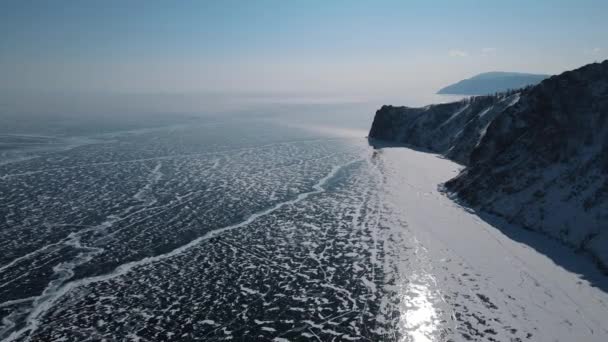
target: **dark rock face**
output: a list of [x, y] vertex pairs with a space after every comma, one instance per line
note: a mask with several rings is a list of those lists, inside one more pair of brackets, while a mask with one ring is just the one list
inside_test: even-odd
[[[406, 108], [384, 107], [376, 114], [370, 137], [398, 141], [433, 150], [468, 166], [462, 173], [445, 184], [447, 190], [470, 205], [501, 216], [518, 225], [543, 232], [579, 249], [590, 251], [602, 265], [608, 266], [608, 61], [593, 64], [546, 79], [538, 85], [513, 95], [476, 98], [469, 101], [470, 113], [455, 114], [467, 105], [463, 102], [415, 109]], [[486, 105], [496, 109], [481, 115]]]
[[507, 108], [518, 102], [520, 93], [508, 93], [498, 96], [480, 96], [452, 103], [434, 105], [418, 108], [384, 106], [376, 113], [369, 136], [373, 138], [398, 142], [441, 153], [462, 164], [468, 164], [471, 153], [483, 135], [489, 123], [500, 113]]

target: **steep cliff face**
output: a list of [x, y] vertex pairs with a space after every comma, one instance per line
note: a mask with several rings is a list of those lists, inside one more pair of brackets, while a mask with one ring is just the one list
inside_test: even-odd
[[489, 123], [502, 111], [518, 102], [520, 94], [516, 92], [497, 96], [480, 96], [452, 103], [434, 105], [418, 108], [384, 106], [376, 113], [369, 136], [373, 138], [403, 143], [441, 153], [463, 164], [468, 164], [471, 153], [482, 137]]
[[[462, 173], [445, 184], [447, 190], [470, 205], [504, 217], [511, 222], [530, 229], [541, 231], [577, 248], [591, 252], [603, 266], [608, 266], [608, 60], [551, 77], [538, 85], [509, 96], [485, 97], [464, 102], [415, 109], [383, 107], [377, 114], [369, 137], [398, 141], [433, 150], [468, 166]], [[491, 110], [482, 115], [486, 107]], [[390, 125], [392, 129], [382, 130]], [[466, 114], [468, 108], [473, 112]]]

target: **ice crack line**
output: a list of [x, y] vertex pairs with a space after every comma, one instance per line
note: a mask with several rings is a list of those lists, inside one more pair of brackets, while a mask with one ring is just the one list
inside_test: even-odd
[[344, 138], [329, 138], [325, 139], [320, 139], [298, 140], [280, 142], [267, 144], [251, 147], [236, 148], [210, 152], [190, 153], [176, 154], [153, 157], [100, 162], [85, 163], [61, 167], [54, 167], [43, 169], [5, 174], [0, 176], [0, 180], [6, 180], [17, 177], [34, 175], [41, 173], [65, 170], [110, 165], [116, 165], [132, 163], [137, 163], [162, 160], [170, 160], [182, 158], [188, 158], [212, 155], [218, 155], [223, 156], [230, 153], [254, 151], [281, 145], [287, 145], [297, 143], [302, 143], [332, 141], [344, 140]]
[[15, 341], [26, 333], [31, 333], [37, 330], [41, 323], [41, 319], [49, 312], [56, 302], [70, 291], [79, 287], [95, 283], [109, 280], [126, 274], [136, 267], [156, 262], [176, 256], [196, 246], [204, 241], [217, 236], [225, 232], [241, 228], [250, 224], [259, 218], [270, 214], [286, 206], [298, 203], [313, 195], [326, 191], [323, 186], [342, 169], [355, 163], [363, 161], [362, 159], [355, 159], [345, 164], [333, 167], [331, 171], [314, 185], [312, 191], [301, 193], [294, 199], [279, 203], [272, 207], [262, 211], [252, 214], [245, 220], [238, 223], [211, 231], [195, 239], [190, 242], [167, 253], [145, 258], [135, 261], [126, 263], [117, 267], [111, 272], [107, 274], [71, 281], [57, 287], [57, 283], [50, 285], [39, 299], [35, 301], [34, 306], [27, 318], [25, 325], [22, 329], [12, 332], [4, 341]]

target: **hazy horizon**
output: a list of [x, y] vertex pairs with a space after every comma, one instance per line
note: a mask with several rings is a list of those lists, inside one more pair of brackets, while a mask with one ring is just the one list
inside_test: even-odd
[[607, 58], [608, 48], [604, 34], [608, 28], [604, 15], [608, 10], [608, 4], [602, 1], [462, 2], [436, 1], [432, 3], [415, 1], [343, 2], [224, 1], [220, 2], [119, 1], [97, 2], [60, 1], [54, 2], [6, 1], [0, 12], [0, 72], [4, 76], [0, 82], [0, 90], [15, 102], [21, 97], [31, 100], [33, 94], [140, 94], [156, 95], [221, 93], [225, 95], [258, 94], [263, 96], [304, 95], [323, 98], [398, 98], [406, 94], [431, 94], [446, 85], [482, 72], [503, 71], [554, 74]]

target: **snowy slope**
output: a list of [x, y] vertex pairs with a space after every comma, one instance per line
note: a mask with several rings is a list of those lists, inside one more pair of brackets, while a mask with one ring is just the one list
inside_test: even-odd
[[468, 166], [456, 177], [445, 184], [447, 190], [468, 205], [503, 217], [511, 222], [529, 229], [541, 231], [578, 249], [588, 251], [604, 266], [608, 265], [608, 60], [551, 77], [536, 86], [511, 95], [477, 97], [467, 101], [421, 108], [391, 107], [385, 106], [377, 112], [369, 137], [400, 142], [437, 152]]

